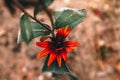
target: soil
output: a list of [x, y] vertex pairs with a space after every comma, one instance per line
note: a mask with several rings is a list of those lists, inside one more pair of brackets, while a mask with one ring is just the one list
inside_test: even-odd
[[[74, 75], [80, 79], [81, 80], [120, 80], [120, 1], [118, 0], [104, 0], [106, 1], [100, 0], [55, 0], [51, 6], [48, 8], [53, 9], [63, 7], [69, 7], [79, 9], [86, 9], [87, 13], [87, 15], [83, 22], [78, 25], [73, 31], [70, 35], [68, 39], [79, 42], [80, 44], [81, 45], [76, 48], [75, 47], [75, 52], [68, 55], [68, 61], [67, 63]], [[45, 60], [45, 57], [38, 60], [36, 58], [37, 53], [38, 53], [43, 49], [41, 48], [40, 48], [35, 45], [36, 41], [39, 41], [39, 37], [33, 40], [32, 41], [29, 45], [24, 44], [26, 43], [17, 44], [17, 37], [19, 29], [19, 22], [21, 15], [21, 11], [19, 10], [18, 9], [16, 15], [12, 16], [11, 15], [8, 10], [3, 4], [2, 0], [0, 2], [0, 80], [69, 80], [68, 76], [64, 75], [54, 78], [50, 72], [44, 73], [41, 71], [43, 64]], [[46, 23], [50, 24], [48, 17], [42, 13], [38, 14], [38, 19]], [[26, 9], [31, 15], [33, 10], [33, 9], [29, 8], [31, 9]]]

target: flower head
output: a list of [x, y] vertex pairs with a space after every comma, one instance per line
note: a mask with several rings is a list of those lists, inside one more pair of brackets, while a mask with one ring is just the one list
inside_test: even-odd
[[79, 43], [70, 41], [66, 41], [65, 38], [68, 36], [72, 29], [69, 29], [67, 25], [64, 30], [64, 28], [62, 28], [58, 29], [55, 37], [51, 37], [51, 39], [50, 37], [51, 41], [37, 42], [36, 45], [41, 47], [46, 48], [44, 50], [37, 55], [37, 59], [41, 59], [40, 58], [49, 54], [50, 55], [49, 58], [47, 65], [50, 66], [53, 62], [53, 61], [57, 59], [57, 62], [60, 68], [62, 65], [61, 64], [62, 58], [66, 63], [67, 59], [67, 52], [73, 52], [74, 50], [72, 47], [78, 46]]

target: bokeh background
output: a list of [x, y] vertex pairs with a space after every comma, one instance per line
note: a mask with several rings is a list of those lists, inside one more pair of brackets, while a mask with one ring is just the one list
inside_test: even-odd
[[[68, 59], [69, 59], [67, 63], [74, 75], [80, 79], [81, 80], [120, 80], [120, 0], [54, 0], [54, 2], [49, 7], [50, 9], [54, 9], [64, 7], [69, 7], [79, 9], [86, 9], [87, 13], [87, 15], [83, 22], [81, 23], [73, 30], [68, 38], [70, 40], [79, 42], [80, 44], [81, 45], [76, 48], [75, 47], [75, 52], [68, 55]], [[53, 78], [51, 73], [47, 72], [48, 73], [42, 73], [41, 69], [45, 60], [45, 57], [38, 60], [36, 58], [36, 54], [40, 52], [42, 49], [36, 46], [35, 42], [40, 40], [40, 37], [37, 38], [33, 40], [32, 41], [29, 45], [24, 44], [26, 43], [17, 44], [17, 37], [19, 29], [19, 21], [22, 13], [18, 8], [15, 15], [11, 15], [7, 8], [5, 7], [3, 1], [5, 0], [0, 0], [0, 80], [69, 80], [68, 76], [65, 75], [57, 77], [58, 78]], [[44, 12], [42, 12], [36, 17], [42, 22], [50, 24], [50, 22], [47, 16]], [[30, 7], [25, 9], [31, 14], [33, 14], [33, 9], [34, 8]]]

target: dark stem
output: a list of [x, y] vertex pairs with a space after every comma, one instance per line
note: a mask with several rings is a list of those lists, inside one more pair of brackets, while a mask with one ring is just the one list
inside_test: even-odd
[[52, 15], [49, 9], [46, 8], [44, 9], [48, 16], [51, 22], [52, 29], [54, 32], [54, 24], [53, 20]]
[[49, 18], [51, 22], [52, 29], [52, 33], [51, 31], [53, 37], [55, 37], [54, 30], [54, 24], [53, 20], [52, 15], [49, 9], [45, 8], [44, 9]]
[[49, 9], [45, 8], [44, 9], [49, 18], [51, 23], [52, 29], [51, 33], [53, 37], [55, 37], [54, 30], [55, 30], [54, 25], [54, 24], [53, 20], [52, 15]]
[[26, 12], [22, 6], [15, 0], [15, 3], [16, 7], [20, 9], [23, 13], [27, 15], [34, 20], [44, 27], [46, 29], [52, 33], [53, 33], [53, 31], [47, 27], [42, 23], [31, 15], [27, 12]]
[[55, 37], [54, 30], [54, 24], [53, 20], [52, 15], [49, 9], [45, 8], [44, 9], [49, 18], [51, 22], [52, 29], [52, 33], [51, 31], [53, 37]]
[[51, 12], [47, 7], [48, 6], [46, 6], [44, 1], [40, 0], [39, 2], [41, 6], [42, 4], [42, 7], [48, 16], [50, 20], [52, 28], [52, 33], [53, 37], [55, 37], [54, 32], [55, 29], [54, 26], [53, 18]]
[[14, 2], [17, 8], [19, 8], [23, 13], [27, 15], [31, 18], [37, 22], [41, 25], [43, 26], [41, 27], [43, 27], [49, 31], [50, 31], [53, 37], [55, 37], [54, 30], [54, 24], [53, 20], [52, 15], [48, 9], [47, 8], [43, 8], [45, 9], [45, 11], [49, 17], [51, 22], [52, 27], [52, 31], [51, 29], [47, 27], [36, 18], [34, 17], [24, 10], [24, 8], [15, 0], [15, 2]]

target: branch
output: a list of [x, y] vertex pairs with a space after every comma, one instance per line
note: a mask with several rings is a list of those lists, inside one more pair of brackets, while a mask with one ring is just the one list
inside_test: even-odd
[[50, 11], [45, 4], [45, 2], [41, 0], [39, 2], [40, 5], [42, 5], [42, 7], [48, 16], [50, 20], [52, 28], [53, 33], [54, 31], [54, 24], [52, 15]]
[[49, 9], [45, 8], [45, 12], [46, 12], [51, 22], [52, 28], [54, 32], [54, 24], [53, 20], [52, 15]]
[[46, 29], [49, 31], [51, 31], [52, 34], [52, 30], [47, 27], [42, 23], [31, 15], [27, 12], [26, 12], [22, 6], [15, 0], [15, 3], [16, 7], [20, 9], [23, 13], [27, 15], [34, 20], [44, 27]]

